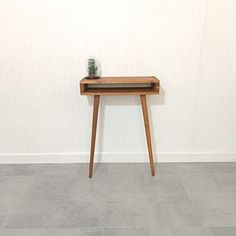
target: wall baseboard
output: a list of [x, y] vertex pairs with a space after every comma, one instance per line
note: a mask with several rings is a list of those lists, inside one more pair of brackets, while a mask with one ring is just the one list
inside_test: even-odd
[[[0, 164], [13, 164], [36, 163], [89, 163], [89, 153], [81, 152], [75, 153], [0, 153]], [[155, 161], [158, 162], [206, 162], [236, 162], [236, 152], [210, 152], [194, 153], [166, 152], [162, 152], [157, 154], [159, 155], [154, 154]], [[103, 153], [95, 153], [95, 162], [101, 162], [105, 163], [109, 162], [113, 163], [136, 162], [147, 162], [149, 161], [147, 153], [124, 153], [107, 152]]]

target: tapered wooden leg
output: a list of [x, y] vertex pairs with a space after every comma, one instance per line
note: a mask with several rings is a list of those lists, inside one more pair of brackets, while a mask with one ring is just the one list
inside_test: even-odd
[[146, 95], [140, 95], [141, 102], [143, 114], [144, 123], [145, 127], [146, 137], [148, 149], [149, 154], [150, 166], [152, 176], [155, 176], [155, 171], [153, 158], [152, 147], [151, 140], [151, 136], [149, 122], [148, 111], [147, 104]]
[[95, 95], [94, 98], [93, 112], [92, 129], [91, 144], [90, 155], [90, 159], [89, 174], [89, 178], [92, 178], [93, 172], [94, 156], [95, 145], [96, 137], [97, 123], [98, 115], [99, 105], [100, 95]]

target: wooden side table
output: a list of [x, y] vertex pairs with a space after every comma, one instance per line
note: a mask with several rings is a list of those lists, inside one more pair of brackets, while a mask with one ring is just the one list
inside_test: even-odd
[[96, 133], [98, 116], [99, 104], [100, 96], [111, 95], [120, 95], [118, 96], [127, 95], [138, 95], [140, 96], [143, 115], [149, 156], [150, 166], [152, 176], [155, 176], [155, 171], [153, 157], [152, 149], [150, 128], [148, 114], [146, 95], [159, 94], [160, 82], [158, 79], [153, 76], [146, 76], [144, 77], [102, 77], [96, 80], [88, 79], [82, 79], [80, 82], [80, 91], [82, 95], [94, 96], [93, 114], [92, 127], [91, 146], [90, 155], [89, 178], [91, 178], [93, 174], [94, 153], [95, 147]]

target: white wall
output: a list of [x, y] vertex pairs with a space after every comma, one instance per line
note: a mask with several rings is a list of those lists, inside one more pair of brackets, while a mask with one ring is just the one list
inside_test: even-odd
[[[0, 163], [15, 162], [88, 161], [92, 108], [92, 99], [79, 95], [79, 80], [86, 74], [86, 59], [91, 56], [96, 57], [101, 62], [103, 75], [156, 75], [161, 81], [162, 88], [160, 96], [149, 96], [149, 100], [153, 139], [154, 152], [160, 152], [159, 161], [232, 161], [236, 159], [236, 43], [236, 0], [101, 0], [97, 1], [67, 0], [0, 0]], [[139, 99], [139, 97], [104, 97], [101, 101], [100, 120], [98, 135], [97, 151], [104, 154], [98, 158], [103, 161], [146, 161], [146, 143]]]

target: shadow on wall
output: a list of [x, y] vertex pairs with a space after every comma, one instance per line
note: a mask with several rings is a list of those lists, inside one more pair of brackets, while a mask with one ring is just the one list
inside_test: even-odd
[[[110, 95], [108, 100], [102, 96], [100, 97], [99, 114], [99, 122], [98, 120], [99, 131], [98, 135], [96, 139], [100, 139], [97, 147], [96, 148], [97, 152], [96, 156], [98, 161], [98, 163], [102, 162], [102, 149], [103, 145], [104, 129], [104, 124], [106, 113], [106, 107], [109, 106], [141, 106], [141, 102], [140, 101], [139, 96], [111, 96]], [[154, 121], [153, 122], [152, 115], [152, 107], [154, 106], [165, 105], [165, 91], [162, 86], [161, 88], [160, 86], [160, 94], [156, 95], [147, 95], [149, 118], [151, 133], [152, 134], [152, 129]], [[93, 106], [93, 96], [87, 96], [87, 99], [90, 106]], [[157, 150], [156, 147], [156, 140], [154, 140], [154, 136], [152, 135], [152, 142], [153, 150]], [[95, 172], [99, 165], [95, 164], [94, 168], [94, 172]], [[157, 157], [154, 152], [154, 160], [157, 161]], [[102, 102], [103, 99], [105, 99], [105, 102]], [[149, 160], [147, 156], [147, 162]], [[147, 155], [148, 155], [148, 149], [147, 151]]]

